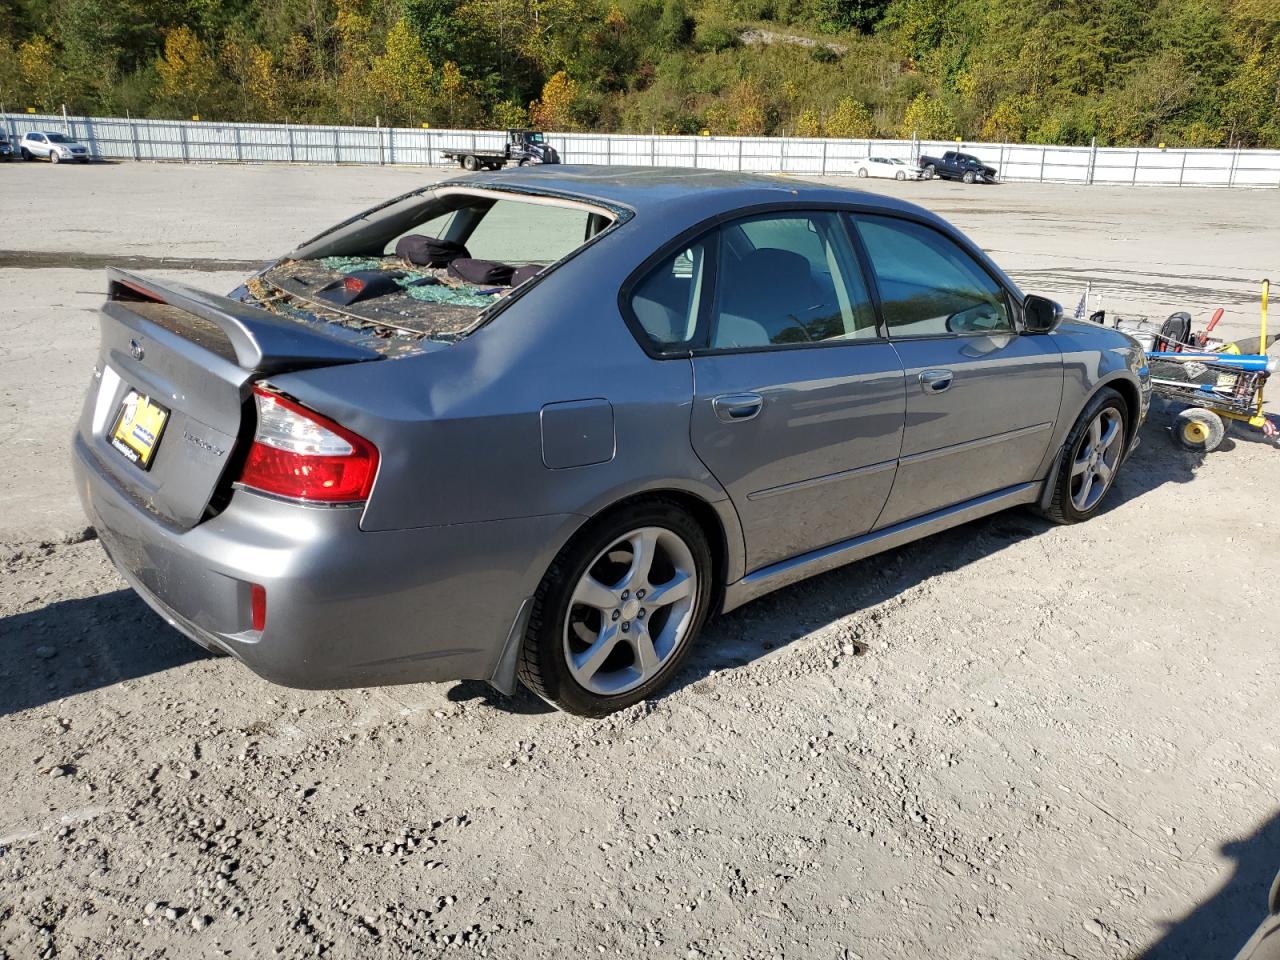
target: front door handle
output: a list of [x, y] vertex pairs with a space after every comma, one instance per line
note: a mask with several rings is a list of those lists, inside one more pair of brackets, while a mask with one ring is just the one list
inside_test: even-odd
[[720, 395], [712, 399], [713, 409], [720, 420], [731, 423], [751, 420], [759, 414], [763, 406], [763, 399], [760, 395], [752, 393]]
[[927, 393], [939, 393], [944, 392], [950, 388], [954, 380], [953, 371], [945, 369], [930, 369], [922, 371], [919, 375], [919, 381], [923, 390]]

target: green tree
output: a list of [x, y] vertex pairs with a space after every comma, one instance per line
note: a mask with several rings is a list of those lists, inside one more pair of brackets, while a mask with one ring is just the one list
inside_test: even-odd
[[872, 116], [866, 105], [851, 97], [840, 98], [831, 115], [826, 118], [824, 125], [825, 131], [828, 136], [846, 139], [866, 139], [872, 136], [874, 126]]
[[368, 74], [368, 84], [376, 99], [375, 105], [378, 115], [392, 122], [417, 125], [425, 120], [431, 113], [434, 100], [433, 93], [434, 69], [419, 39], [405, 20], [401, 19], [396, 22], [386, 36], [384, 53], [373, 57]]
[[911, 103], [904, 115], [900, 128], [900, 135], [904, 138], [917, 136], [922, 139], [941, 140], [956, 138], [960, 132], [955, 116], [947, 105], [938, 96], [921, 93]]

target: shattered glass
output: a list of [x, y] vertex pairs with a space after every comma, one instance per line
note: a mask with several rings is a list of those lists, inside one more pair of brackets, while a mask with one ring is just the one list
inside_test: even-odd
[[[326, 268], [345, 274], [368, 270], [396, 270], [405, 275], [394, 280], [410, 298], [423, 302], [475, 307], [486, 307], [496, 301], [498, 291], [494, 288], [482, 288], [460, 281], [448, 275], [445, 269], [409, 266], [397, 258], [327, 257], [319, 260]], [[436, 284], [414, 285], [425, 278], [436, 279]]]

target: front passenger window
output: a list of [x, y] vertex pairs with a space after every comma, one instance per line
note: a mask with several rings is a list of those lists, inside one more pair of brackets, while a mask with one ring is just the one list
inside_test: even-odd
[[879, 216], [858, 216], [855, 221], [877, 277], [884, 319], [891, 337], [1008, 332], [1013, 331], [1003, 289], [972, 257], [942, 233], [915, 222]]

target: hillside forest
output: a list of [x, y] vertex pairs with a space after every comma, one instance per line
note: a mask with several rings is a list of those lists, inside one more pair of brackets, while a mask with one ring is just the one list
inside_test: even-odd
[[1269, 147], [1280, 147], [1280, 0], [269, 0], [5, 0], [0, 6], [0, 103], [6, 109], [152, 117], [480, 128], [530, 125], [549, 130], [860, 137], [873, 136], [1080, 144]]

